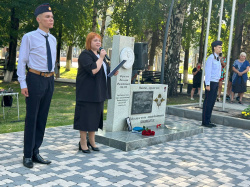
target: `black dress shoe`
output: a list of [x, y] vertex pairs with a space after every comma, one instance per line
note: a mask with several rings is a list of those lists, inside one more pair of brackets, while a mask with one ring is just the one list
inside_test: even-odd
[[89, 149], [85, 150], [84, 151], [81, 147], [80, 141], [79, 144], [79, 150], [80, 150], [84, 153], [90, 153], [90, 150]]
[[212, 127], [216, 127], [218, 125], [214, 125], [216, 124], [210, 122], [209, 126], [210, 124]]
[[39, 154], [35, 154], [37, 155], [33, 155], [32, 160], [33, 158], [33, 162], [44, 164], [50, 164], [51, 162], [51, 161], [43, 159]]
[[99, 151], [101, 150], [97, 147], [93, 147], [88, 140], [87, 145], [87, 146], [92, 148], [93, 151]]
[[33, 168], [33, 162], [31, 158], [27, 158], [23, 157], [23, 165], [28, 168]]
[[212, 128], [213, 126], [209, 124], [201, 124], [203, 125], [200, 125], [208, 128]]

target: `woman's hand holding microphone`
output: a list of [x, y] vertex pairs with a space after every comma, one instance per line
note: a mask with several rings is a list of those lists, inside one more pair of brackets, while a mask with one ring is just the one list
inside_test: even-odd
[[105, 57], [105, 55], [107, 55], [106, 51], [102, 48], [101, 47], [99, 52], [100, 54], [100, 58], [104, 59]]
[[[99, 49], [100, 54], [100, 58], [104, 59], [105, 58], [108, 60], [110, 60], [107, 55], [107, 53], [101, 46]], [[118, 75], [119, 71], [117, 71], [113, 74], [116, 76]]]

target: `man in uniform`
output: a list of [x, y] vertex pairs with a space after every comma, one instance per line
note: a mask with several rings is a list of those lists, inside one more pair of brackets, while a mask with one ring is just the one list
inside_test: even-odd
[[212, 48], [212, 52], [213, 52], [207, 59], [205, 66], [205, 98], [203, 103], [202, 122], [202, 126], [210, 128], [217, 126], [215, 124], [211, 123], [210, 118], [211, 120], [212, 111], [216, 100], [218, 88], [219, 80], [221, 76], [221, 58], [219, 55], [222, 51], [222, 42], [220, 41], [215, 41], [211, 44]]
[[[34, 13], [39, 26], [40, 27], [36, 30], [25, 34], [22, 39], [19, 55], [19, 59], [17, 68], [18, 80], [20, 82], [21, 92], [26, 98], [26, 114], [24, 136], [24, 150], [23, 165], [29, 168], [33, 168], [33, 162], [44, 164], [49, 164], [52, 162], [42, 158], [39, 153], [39, 148], [42, 144], [51, 100], [54, 89], [54, 70], [56, 58], [56, 38], [49, 33], [49, 29], [53, 28], [54, 23], [53, 14], [50, 5], [47, 3], [41, 5], [36, 8]], [[26, 69], [26, 64], [29, 69], [26, 76], [25, 72]]]

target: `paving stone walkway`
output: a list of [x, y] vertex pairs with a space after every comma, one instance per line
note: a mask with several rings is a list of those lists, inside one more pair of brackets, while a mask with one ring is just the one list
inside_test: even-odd
[[[22, 164], [23, 132], [0, 134], [0, 186], [8, 187], [15, 186], [26, 187], [35, 186], [39, 187], [60, 186], [131, 186], [159, 187], [168, 186], [180, 187], [193, 186], [232, 187], [230, 186], [250, 187], [250, 130], [241, 129], [218, 125], [216, 128], [208, 129], [206, 128], [204, 133], [188, 138], [156, 145], [128, 152], [124, 152], [98, 143], [101, 150], [100, 152], [91, 152], [91, 154], [85, 154], [78, 151], [77, 144], [79, 140], [79, 134], [71, 126], [66, 126], [47, 129], [43, 145], [40, 150], [42, 156], [51, 160], [53, 164], [47, 165], [35, 164], [33, 169], [24, 168]], [[200, 121], [192, 120], [175, 116], [167, 115], [167, 123], [187, 124], [189, 123], [200, 125]]]

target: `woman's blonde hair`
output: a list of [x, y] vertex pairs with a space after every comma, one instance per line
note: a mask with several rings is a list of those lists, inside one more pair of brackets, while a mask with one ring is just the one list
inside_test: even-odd
[[246, 53], [244, 52], [242, 52], [241, 51], [240, 56], [242, 56], [246, 57]]
[[98, 34], [94, 32], [91, 32], [87, 35], [86, 40], [85, 47], [87, 50], [91, 50], [91, 41], [96, 37], [97, 37], [101, 40], [102, 40], [101, 36]]

